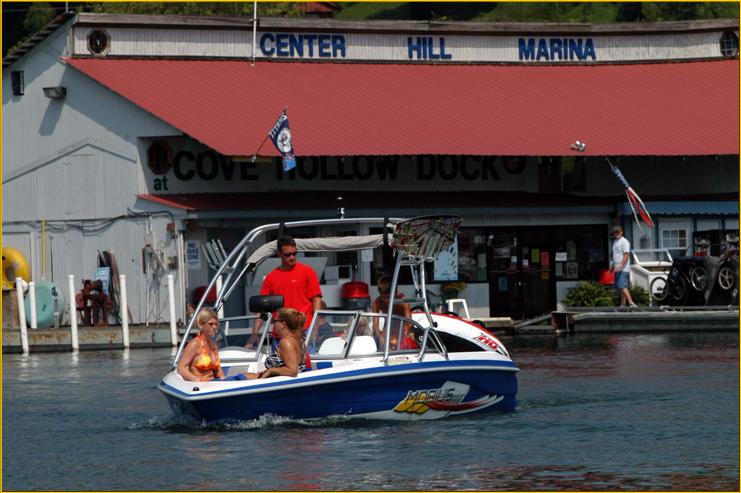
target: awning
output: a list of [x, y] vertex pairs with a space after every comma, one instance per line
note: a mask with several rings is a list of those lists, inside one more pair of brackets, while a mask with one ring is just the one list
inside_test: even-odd
[[[739, 201], [649, 201], [644, 203], [651, 215], [693, 215], [697, 214], [704, 215], [739, 215]], [[628, 203], [624, 201], [619, 209], [619, 214], [632, 216], [633, 213]]]
[[575, 195], [555, 193], [501, 192], [446, 192], [435, 195], [435, 201], [430, 201], [430, 192], [408, 192], [383, 194], [382, 203], [379, 203], [379, 191], [341, 193], [337, 191], [293, 191], [287, 194], [283, 194], [281, 200], [275, 200], [275, 193], [187, 193], [141, 194], [136, 196], [141, 200], [190, 213], [195, 212], [254, 211], [269, 209], [277, 211], [288, 212], [298, 209], [325, 209], [333, 215], [336, 211], [338, 194], [343, 196], [343, 207], [350, 211], [384, 208], [393, 210], [405, 208], [418, 209], [437, 208], [445, 210], [462, 208], [468, 210], [485, 207], [497, 207], [501, 208], [516, 207], [518, 212], [523, 214], [541, 212], [544, 206], [554, 211], [582, 210], [586, 207], [594, 206], [606, 213], [614, 212], [616, 201], [614, 197], [586, 197]]
[[[297, 156], [330, 155], [569, 155], [569, 146], [577, 140], [588, 143], [584, 155], [702, 155], [739, 153], [739, 60], [674, 63], [580, 66], [528, 66], [264, 62], [143, 59], [70, 59], [66, 62], [125, 98], [202, 143], [227, 156], [250, 156], [257, 150], [283, 108], [287, 108]], [[276, 151], [268, 141], [259, 154], [274, 156]]]

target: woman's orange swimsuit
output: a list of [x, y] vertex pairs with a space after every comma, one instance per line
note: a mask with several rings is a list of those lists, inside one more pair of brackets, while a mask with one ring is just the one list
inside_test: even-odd
[[199, 336], [198, 339], [201, 345], [201, 352], [193, 361], [192, 366], [202, 372], [213, 371], [214, 373], [218, 373], [220, 366], [220, 360], [217, 352], [214, 360], [211, 358], [208, 346], [204, 343], [203, 339]]

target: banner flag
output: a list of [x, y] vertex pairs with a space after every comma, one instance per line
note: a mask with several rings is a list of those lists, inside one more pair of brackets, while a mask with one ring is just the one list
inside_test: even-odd
[[276, 148], [282, 154], [283, 171], [287, 172], [296, 167], [296, 161], [292, 141], [292, 137], [285, 109], [281, 113], [268, 135]]
[[627, 198], [635, 219], [640, 229], [640, 223], [638, 220], [638, 213], [641, 218], [649, 227], [655, 226], [650, 215], [650, 214], [642, 200], [629, 184], [619, 168], [615, 166], [606, 158], [611, 168], [612, 172], [621, 183], [625, 190]]

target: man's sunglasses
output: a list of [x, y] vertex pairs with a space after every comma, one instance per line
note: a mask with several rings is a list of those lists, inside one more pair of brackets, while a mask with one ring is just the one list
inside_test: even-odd
[[282, 253], [281, 255], [284, 257], [294, 257], [298, 254], [297, 253], [295, 250], [294, 252]]

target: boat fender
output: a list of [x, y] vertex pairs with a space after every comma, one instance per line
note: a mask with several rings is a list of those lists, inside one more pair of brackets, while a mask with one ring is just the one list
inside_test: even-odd
[[2, 247], [2, 290], [12, 290], [15, 286], [15, 278], [20, 277], [26, 282], [30, 282], [30, 270], [27, 261], [21, 252], [16, 249], [9, 247]]

